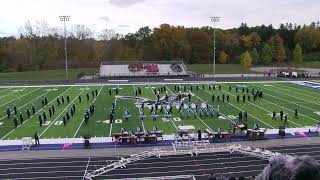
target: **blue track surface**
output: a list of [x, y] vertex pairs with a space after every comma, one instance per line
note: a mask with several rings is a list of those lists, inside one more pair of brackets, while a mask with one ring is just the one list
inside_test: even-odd
[[[156, 143], [141, 143], [135, 144], [121, 143], [116, 145], [117, 148], [136, 147], [157, 146], [168, 146], [172, 145], [173, 140], [160, 140]], [[29, 149], [32, 150], [62, 150], [64, 145], [62, 144], [42, 144], [38, 146], [33, 146]], [[109, 143], [91, 143], [90, 149], [91, 148], [115, 148], [115, 144], [111, 142], [107, 142]], [[7, 151], [20, 151], [21, 149], [21, 145], [11, 145], [9, 146], [0, 146], [0, 152]], [[246, 141], [250, 140], [246, 137], [240, 136], [242, 137], [231, 137], [229, 141], [232, 142]], [[75, 143], [66, 149], [81, 149], [85, 148], [83, 143]], [[304, 136], [299, 134], [294, 135], [290, 133], [286, 133], [285, 138], [307, 138]], [[270, 139], [278, 139], [283, 138], [275, 134], [271, 134], [273, 135], [267, 135], [265, 136], [265, 140]], [[318, 133], [310, 132], [305, 132], [306, 137], [310, 137], [319, 136], [319, 134]], [[227, 142], [224, 140], [215, 141], [211, 139], [211, 143], [218, 143]], [[41, 144], [41, 139], [40, 142]]]

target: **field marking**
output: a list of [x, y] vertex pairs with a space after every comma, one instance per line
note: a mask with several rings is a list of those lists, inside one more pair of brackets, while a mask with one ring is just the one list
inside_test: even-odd
[[[276, 129], [276, 128], [263, 121], [249, 113], [247, 114], [252, 117], [262, 123], [274, 129]], [[241, 111], [245, 111], [244, 110], [232, 104], [233, 103], [225, 102], [228, 104], [237, 109]], [[213, 95], [211, 93], [206, 90], [204, 91], [208, 93], [211, 95]]]
[[1, 89], [0, 93], [7, 90], [12, 89], [13, 88], [6, 88], [2, 90]]
[[[314, 92], [308, 91], [298, 88], [289, 86], [288, 87], [293, 90], [288, 90], [284, 88], [286, 87], [281, 86], [280, 88], [278, 85], [278, 89], [279, 89], [291, 92], [292, 93], [293, 93], [305, 96], [312, 98], [315, 98], [320, 99], [320, 97], [316, 97], [311, 95], [304, 94], [296, 91], [293, 89], [302, 90], [303, 90], [303, 91], [312, 93]], [[315, 95], [320, 95], [316, 93], [315, 93]]]
[[[26, 103], [22, 106], [16, 109], [19, 110], [32, 102], [36, 100], [42, 96], [50, 92], [44, 92], [46, 93], [42, 94], [36, 98]], [[0, 118], [1, 121], [3, 119], [8, 116], [2, 116], [4, 117]], [[13, 111], [9, 114], [13, 114], [14, 112]], [[4, 112], [7, 110], [2, 111]]]
[[[74, 135], [73, 137], [74, 139], [80, 129], [84, 121], [84, 117], [81, 122]], [[101, 91], [103, 88], [103, 86], [102, 86], [98, 93], [95, 97], [95, 98], [92, 103], [93, 104], [94, 104], [97, 98], [101, 93]]]
[[[37, 111], [36, 112], [35, 114], [30, 116], [30, 118], [26, 119], [23, 123], [17, 126], [17, 128], [11, 130], [11, 131], [1, 138], [1, 140], [2, 140], [13, 132], [17, 129], [22, 125], [25, 123], [35, 115], [39, 113], [43, 108], [47, 107], [47, 105], [43, 107]], [[48, 103], [49, 104], [56, 100], [56, 98], [70, 90], [73, 86], [70, 86], [69, 88], [62, 93], [55, 97], [53, 100]]]
[[[320, 111], [315, 109], [299, 104], [298, 104], [294, 102], [289, 101], [289, 102], [297, 105], [310, 110], [315, 111]], [[282, 93], [268, 89], [265, 90], [271, 90], [269, 91], [275, 92], [281, 94], [287, 95], [287, 96], [302, 100], [310, 103], [313, 103], [307, 100], [302, 99], [292, 96]], [[271, 95], [267, 93], [267, 94], [271, 96]], [[319, 105], [320, 105], [320, 104], [316, 104]], [[290, 90], [289, 92], [291, 92]], [[282, 99], [281, 97], [280, 99]], [[315, 104], [314, 102], [313, 104]]]
[[[26, 85], [12, 86], [0, 86], [0, 88], [17, 88], [36, 87], [65, 87], [74, 86], [78, 87], [89, 86], [87, 87], [96, 86], [112, 86], [119, 85], [124, 86], [122, 85], [128, 86], [133, 84], [138, 85], [146, 85], [146, 83], [144, 82], [124, 83], [119, 84], [107, 83], [101, 82], [103, 83], [79, 83], [72, 85], [32, 85], [24, 86]], [[260, 84], [268, 83], [269, 84], [274, 84], [274, 83], [278, 84], [282, 83], [301, 82], [307, 82], [305, 81], [293, 81], [289, 80], [283, 81], [285, 80], [265, 81], [240, 81], [242, 82], [236, 81], [225, 81], [217, 82], [213, 80], [205, 81], [189, 81], [179, 82], [179, 84], [202, 84], [200, 83], [210, 84], [214, 83], [221, 84], [249, 84], [253, 83]], [[175, 85], [178, 83], [172, 82], [152, 82], [148, 84], [157, 85], [170, 84]]]
[[[175, 123], [173, 122], [171, 116], [169, 119], [173, 124], [176, 130], [177, 130], [177, 127]], [[149, 83], [148, 86], [150, 88], [147, 88], [151, 90], [153, 95], [156, 96], [153, 91], [152, 87], [151, 87]], [[133, 86], [134, 86], [134, 85], [133, 84]], [[171, 90], [170, 89], [170, 91], [171, 91]]]
[[[274, 92], [285, 95], [291, 97], [304, 101], [317, 105], [320, 105], [320, 104], [312, 102], [313, 101], [309, 101], [305, 99], [294, 96], [287, 94], [286, 94], [276, 91], [270, 89], [264, 88], [264, 89]], [[291, 93], [296, 93], [294, 91], [286, 90], [281, 88], [277, 88], [279, 89], [287, 91]], [[314, 98], [318, 98], [316, 97], [311, 97]], [[258, 87], [257, 85], [256, 87]]]
[[134, 95], [136, 92], [136, 88], [134, 84], [132, 85], [134, 89]]
[[[197, 113], [196, 116], [209, 130], [214, 131], [199, 117]], [[172, 90], [168, 87], [165, 88], [167, 89], [172, 93], [170, 94], [174, 94]], [[191, 110], [189, 106], [188, 108], [190, 110]], [[204, 100], [203, 102], [205, 102]], [[198, 98], [199, 98], [199, 97], [198, 96]]]
[[50, 123], [40, 135], [40, 137], [53, 125], [51, 124], [55, 124], [54, 123], [69, 107], [77, 98], [78, 100], [78, 96], [82, 94], [86, 89], [87, 87], [85, 88], [77, 95], [75, 97], [61, 112], [54, 120]]
[[[146, 133], [145, 127], [143, 121], [145, 121], [141, 119], [141, 122], [145, 135]], [[134, 89], [135, 92], [135, 88], [136, 89], [134, 84], [132, 85]], [[139, 108], [139, 112], [140, 114], [140, 110]]]
[[[18, 91], [12, 91], [12, 92], [7, 94], [3, 96], [0, 96], [0, 99], [4, 97], [8, 96], [15, 93], [20, 92]], [[28, 87], [23, 87], [22, 90], [26, 89]], [[10, 88], [11, 89], [14, 87]]]
[[35, 91], [39, 90], [39, 89], [42, 87], [38, 88], [28, 93], [18, 97], [8, 102], [1, 105], [0, 107], [1, 107], [14, 101], [25, 96], [30, 94], [34, 92]]
[[303, 86], [298, 85], [293, 83], [290, 83], [291, 85], [292, 86], [288, 85], [283, 85], [279, 83], [279, 86], [280, 84], [283, 88], [288, 87], [291, 89], [298, 89], [296, 90], [307, 92], [311, 94], [320, 95], [317, 93], [312, 91], [308, 91], [307, 89], [311, 90], [315, 90], [317, 91], [316, 89], [308, 88], [307, 88]]
[[109, 136], [107, 137], [111, 137], [112, 129], [112, 123], [110, 123]]
[[[289, 111], [294, 112], [293, 110], [287, 108], [276, 103], [274, 103], [270, 101], [263, 99], [263, 100], [271, 103], [275, 105], [283, 108], [289, 110]], [[281, 99], [290, 103], [296, 104], [295, 103], [281, 98], [279, 97], [274, 96], [267, 93], [264, 93], [272, 97], [276, 98]], [[313, 118], [308, 116], [301, 113], [299, 113], [303, 116], [309, 118], [316, 122], [320, 122], [319, 121]], [[257, 87], [259, 86], [254, 86]]]
[[90, 157], [89, 156], [88, 160], [84, 174], [82, 180], [84, 180], [85, 176], [87, 172], [90, 161]]
[[173, 118], [169, 118], [172, 123], [174, 126], [177, 131], [177, 126], [176, 125], [172, 119]]
[[[236, 123], [234, 121], [227, 116], [220, 112], [218, 113], [221, 113], [222, 116], [228, 120], [233, 123]], [[210, 103], [205, 101], [201, 98], [198, 96], [194, 94], [197, 98], [204, 102], [205, 102], [210, 106], [213, 108], [215, 108], [211, 105], [210, 104]], [[210, 94], [209, 91], [208, 93]], [[217, 110], [216, 108], [215, 110]], [[205, 91], [206, 91], [206, 90], [205, 89]]]
[[[252, 104], [252, 105], [265, 111], [269, 113], [273, 113], [273, 112], [266, 109], [260, 106], [255, 104], [248, 101], [248, 103]], [[301, 127], [305, 127], [301, 125], [294, 122], [290, 120], [287, 121], [291, 122], [296, 125]], [[232, 96], [236, 97], [236, 96], [230, 93], [223, 90], [222, 91], [227, 93], [231, 95]]]

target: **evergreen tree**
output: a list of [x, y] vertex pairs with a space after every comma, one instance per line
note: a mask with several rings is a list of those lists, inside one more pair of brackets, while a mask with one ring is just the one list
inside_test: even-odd
[[303, 60], [302, 53], [302, 49], [299, 44], [296, 44], [294, 51], [294, 63], [297, 64], [301, 64]]
[[250, 54], [252, 58], [252, 64], [258, 64], [259, 60], [259, 55], [256, 48], [253, 48], [251, 52], [250, 53]]
[[268, 45], [270, 44], [266, 44], [262, 50], [261, 55], [261, 59], [262, 63], [267, 65], [271, 63], [272, 61], [272, 51], [270, 46]]

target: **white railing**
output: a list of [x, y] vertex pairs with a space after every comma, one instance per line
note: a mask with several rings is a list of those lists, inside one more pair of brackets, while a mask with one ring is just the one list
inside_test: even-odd
[[283, 156], [283, 154], [275, 152], [269, 151], [270, 150], [265, 150], [258, 148], [252, 149], [254, 148], [248, 147], [243, 147], [240, 145], [233, 145], [226, 148], [232, 153], [237, 152], [243, 154], [262, 159], [269, 160], [277, 156]]
[[[83, 179], [90, 180], [93, 178], [104, 174], [118, 168], [126, 168], [126, 165], [135, 162], [149, 158], [153, 156], [160, 158], [163, 156], [178, 155], [182, 155], [189, 154], [192, 156], [198, 156], [198, 154], [203, 153], [222, 152], [239, 153], [262, 159], [269, 160], [275, 157], [279, 156], [283, 156], [283, 154], [266, 150], [264, 150], [257, 148], [254, 149], [250, 147], [243, 147], [240, 145], [232, 145], [230, 146], [217, 148], [211, 145], [210, 145], [209, 141], [182, 141], [180, 142], [176, 141], [172, 143], [172, 149], [163, 150], [156, 148], [150, 151], [145, 151], [139, 154], [134, 154], [129, 157], [125, 158], [122, 157], [119, 161], [107, 161], [107, 164], [102, 167], [90, 172], [88, 170], [84, 175]], [[166, 176], [166, 178], [162, 177], [154, 177], [156, 178], [151, 177], [141, 178], [142, 179], [154, 180], [159, 179], [170, 179], [170, 177], [176, 177], [171, 179], [177, 179], [178, 176]]]
[[118, 168], [126, 168], [126, 165], [137, 161], [146, 159], [153, 156], [158, 156], [157, 154], [152, 151], [145, 151], [140, 154], [134, 154], [127, 158], [125, 158], [121, 157], [121, 159], [117, 161], [107, 161], [107, 165], [105, 165], [102, 167], [91, 172], [89, 172], [87, 171], [84, 176], [84, 179], [91, 180], [92, 180], [92, 178], [102, 175], [108, 172]]

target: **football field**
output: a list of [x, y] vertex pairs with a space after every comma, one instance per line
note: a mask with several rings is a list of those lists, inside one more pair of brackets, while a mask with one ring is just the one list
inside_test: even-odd
[[[138, 126], [144, 131], [151, 131], [155, 127], [167, 134], [175, 134], [178, 125], [193, 125], [196, 129], [217, 131], [217, 129], [230, 130], [234, 122], [239, 124], [239, 112], [248, 112], [248, 118], [245, 123], [252, 129], [255, 123], [261, 127], [276, 129], [285, 122], [280, 120], [279, 112], [283, 111], [288, 117], [286, 128], [313, 126], [320, 120], [320, 90], [294, 85], [287, 82], [270, 83], [266, 82], [235, 83], [177, 84], [138, 84], [116, 85], [100, 85], [46, 86], [4, 87], [0, 88], [0, 140], [10, 140], [33, 136], [36, 131], [44, 138], [68, 138], [81, 137], [88, 134], [94, 137], [109, 137], [123, 129], [135, 132]], [[64, 125], [62, 117], [69, 113], [74, 103], [76, 110], [74, 114]], [[93, 103], [95, 110], [90, 116], [86, 123], [84, 117], [85, 113]], [[263, 93], [263, 98], [258, 98], [254, 101], [253, 94], [260, 89]], [[62, 95], [66, 100], [66, 96], [70, 96], [70, 102], [65, 101], [58, 106], [57, 98], [61, 99]], [[44, 111], [48, 119], [40, 126], [39, 115], [43, 116]], [[110, 117], [113, 101], [115, 106], [113, 123], [110, 123]], [[31, 111], [33, 104], [36, 110], [35, 114], [27, 117], [27, 108]], [[16, 118], [19, 126], [14, 125], [14, 106], [17, 110]], [[55, 106], [55, 113], [50, 117], [48, 108]], [[45, 96], [48, 100], [48, 105], [42, 106], [42, 100]], [[271, 119], [274, 110], [277, 114], [276, 120]], [[144, 112], [145, 118], [141, 121], [140, 112]], [[125, 119], [126, 111], [130, 114], [131, 118]], [[295, 118], [295, 109], [298, 109], [298, 118]], [[23, 123], [20, 122], [20, 112], [23, 117]], [[10, 119], [7, 115], [8, 107], [10, 111]], [[137, 92], [141, 88], [141, 95]], [[158, 102], [158, 107], [153, 106]], [[168, 113], [171, 106], [172, 112]], [[239, 94], [239, 102], [236, 100]], [[83, 99], [79, 102], [79, 96]], [[87, 92], [90, 98], [87, 99]], [[245, 95], [245, 102], [242, 100]], [[151, 111], [152, 106], [155, 112]], [[191, 96], [189, 101], [189, 92]], [[157, 95], [159, 94], [159, 102]]]

